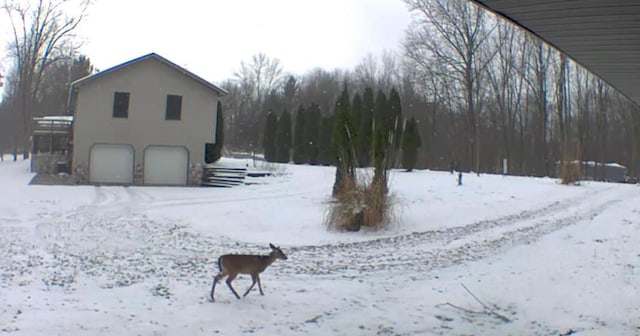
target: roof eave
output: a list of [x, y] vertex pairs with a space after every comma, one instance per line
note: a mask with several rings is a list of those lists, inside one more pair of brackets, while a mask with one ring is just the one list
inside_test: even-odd
[[220, 96], [228, 95], [228, 91], [217, 86], [190, 71], [155, 53], [150, 53], [131, 60], [112, 67], [94, 74], [86, 76], [72, 82], [70, 86], [72, 92], [74, 88], [82, 85], [97, 78], [143, 60], [153, 58], [167, 65], [199, 83], [204, 86], [213, 91]]

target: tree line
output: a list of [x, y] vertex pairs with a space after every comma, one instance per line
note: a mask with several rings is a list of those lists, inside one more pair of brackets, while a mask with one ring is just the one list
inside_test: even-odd
[[[264, 129], [264, 158], [268, 161], [286, 163], [331, 165], [338, 164], [339, 150], [349, 151], [350, 155], [343, 155], [355, 161], [349, 165], [361, 167], [371, 166], [376, 152], [389, 150], [381, 147], [381, 142], [376, 143], [376, 130], [380, 130], [385, 138], [392, 131], [394, 135], [391, 140], [395, 153], [402, 146], [404, 157], [401, 165], [409, 170], [414, 168], [417, 160], [417, 148], [421, 145], [415, 118], [411, 117], [405, 124], [401, 114], [402, 108], [399, 93], [393, 87], [387, 96], [381, 89], [374, 95], [372, 87], [366, 87], [362, 93], [356, 91], [352, 98], [345, 83], [341, 96], [336, 100], [332, 114], [324, 116], [320, 113], [320, 105], [314, 102], [307, 106], [299, 105], [293, 115], [285, 109], [278, 115], [274, 110], [268, 109]], [[288, 82], [293, 82], [296, 78], [290, 77]]]
[[28, 159], [34, 117], [49, 115], [67, 115], [67, 100], [70, 83], [93, 72], [93, 67], [88, 57], [78, 54], [80, 44], [74, 34], [83, 19], [90, 4], [89, 0], [70, 1], [50, 0], [27, 1], [5, 0], [0, 6], [0, 17], [10, 23], [10, 37], [6, 58], [11, 62], [7, 74], [2, 74], [5, 79], [2, 99], [0, 103], [0, 154], [10, 152], [14, 154], [14, 160], [20, 152]]
[[[365, 56], [353, 69], [313, 69], [303, 74], [288, 73], [278, 59], [259, 53], [241, 63], [233, 76], [219, 84], [230, 93], [223, 99], [225, 114], [224, 130], [226, 150], [263, 153], [268, 160], [316, 164], [335, 164], [334, 137], [339, 102], [346, 87], [356, 156], [359, 166], [375, 164], [374, 136], [369, 131], [384, 103], [398, 105], [396, 146], [414, 143], [394, 156], [393, 165], [399, 167], [415, 153], [415, 167], [484, 172], [500, 172], [505, 158], [511, 174], [546, 176], [554, 173], [556, 162], [568, 158], [600, 162], [615, 162], [628, 166], [631, 176], [640, 174], [640, 114], [638, 107], [585, 69], [528, 33], [464, 0], [403, 0], [413, 15], [413, 22], [407, 30], [400, 50]], [[84, 17], [89, 1], [77, 0], [72, 13], [68, 1], [41, 0], [28, 7], [24, 1], [6, 0], [1, 9], [13, 28], [7, 58], [11, 61], [0, 106], [0, 146], [3, 151], [28, 149], [32, 116], [65, 113], [68, 86], [71, 81], [93, 72], [90, 59], [78, 54], [78, 43], [73, 33]], [[401, 130], [415, 130], [415, 136], [401, 137]], [[378, 123], [388, 123], [391, 117], [384, 117]]]
[[[378, 56], [368, 55], [353, 69], [314, 69], [302, 75], [288, 74], [278, 60], [259, 53], [241, 66], [234, 76], [222, 84], [230, 93], [225, 99], [230, 121], [225, 125], [229, 150], [263, 152], [269, 160], [285, 162], [288, 147], [293, 162], [331, 163], [329, 133], [336, 114], [335, 106], [345, 85], [357, 94], [351, 97], [352, 119], [363, 119], [360, 105], [375, 104], [381, 92], [391, 96], [392, 87], [400, 100], [402, 130], [406, 128], [412, 117], [421, 145], [416, 151], [416, 167], [436, 169], [456, 168], [463, 171], [500, 172], [505, 158], [510, 174], [541, 176], [554, 175], [557, 162], [568, 158], [586, 161], [615, 162], [628, 166], [630, 175], [639, 176], [640, 112], [637, 106], [600, 79], [532, 35], [464, 0], [403, 0], [415, 18], [406, 33], [400, 54], [388, 51]], [[359, 161], [371, 163], [360, 142], [371, 143], [367, 140], [358, 140]], [[362, 139], [368, 136], [358, 120], [355, 127]], [[315, 131], [305, 132], [309, 126], [325, 138], [314, 138]], [[306, 159], [305, 152], [310, 150], [312, 159]], [[402, 166], [402, 155], [394, 164]], [[286, 130], [278, 137], [274, 132]], [[278, 128], [278, 122], [288, 124]]]

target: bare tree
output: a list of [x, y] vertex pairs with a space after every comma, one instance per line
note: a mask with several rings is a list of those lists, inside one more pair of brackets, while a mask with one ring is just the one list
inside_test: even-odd
[[629, 138], [625, 140], [630, 143], [629, 150], [630, 176], [638, 182], [640, 175], [640, 107], [630, 102], [625, 98], [620, 95], [616, 95], [616, 101], [622, 115], [622, 122], [628, 130]]
[[398, 87], [400, 83], [401, 74], [402, 70], [398, 61], [398, 58], [395, 52], [388, 50], [384, 50], [381, 56], [381, 64], [379, 72], [378, 81], [378, 88], [386, 92], [390, 91], [393, 87]]
[[[81, 0], [80, 3], [68, 0], [47, 0], [29, 1], [5, 0], [2, 7], [11, 25], [12, 39], [10, 46], [10, 55], [14, 61], [16, 88], [15, 110], [19, 115], [22, 137], [22, 145], [25, 159], [29, 157], [29, 141], [31, 134], [32, 109], [39, 92], [43, 75], [48, 68], [64, 57], [64, 48], [74, 48], [73, 34], [86, 14], [90, 0]], [[73, 11], [77, 10], [76, 14], [70, 15]]]
[[463, 95], [464, 108], [466, 116], [467, 146], [468, 157], [466, 162], [468, 167], [475, 166], [476, 171], [480, 170], [479, 106], [482, 73], [488, 65], [495, 52], [486, 49], [490, 47], [487, 42], [495, 25], [483, 10], [467, 1], [457, 0], [404, 0], [412, 12], [420, 13], [414, 18], [413, 27], [408, 32], [405, 44], [405, 54], [417, 61], [418, 65], [426, 62], [418, 60], [432, 57], [438, 59], [446, 68], [445, 76], [450, 76], [459, 86]]
[[492, 89], [492, 100], [497, 108], [488, 109], [493, 120], [492, 125], [496, 137], [500, 137], [495, 155], [497, 160], [504, 158], [510, 163], [513, 155], [513, 147], [516, 143], [516, 122], [521, 117], [519, 113], [522, 108], [524, 81], [522, 73], [526, 45], [522, 43], [523, 37], [512, 24], [503, 21], [498, 23], [497, 34], [494, 35], [498, 53], [491, 67], [487, 67], [487, 76]]
[[591, 130], [593, 114], [593, 107], [591, 103], [593, 100], [594, 91], [591, 87], [592, 80], [590, 80], [589, 75], [584, 69], [578, 68], [574, 72], [575, 76], [573, 79], [574, 83], [575, 93], [573, 96], [575, 100], [576, 124], [577, 140], [582, 150], [580, 159], [583, 160], [590, 155], [593, 140], [591, 136]]
[[549, 176], [550, 172], [550, 156], [549, 141], [550, 137], [549, 130], [550, 115], [549, 92], [554, 51], [543, 43], [539, 38], [526, 34], [524, 43], [528, 46], [525, 55], [527, 55], [526, 63], [530, 65], [523, 74], [523, 78], [527, 84], [528, 90], [533, 99], [533, 115], [529, 117], [531, 119], [532, 151], [533, 154], [531, 160], [533, 173], [537, 175]]
[[344, 82], [345, 73], [337, 70], [332, 72], [327, 71], [319, 68], [315, 68], [307, 73], [301, 83], [301, 99], [308, 105], [312, 103], [318, 104], [320, 108], [320, 114], [323, 116], [328, 116], [332, 114], [335, 103], [340, 94], [341, 86]]
[[402, 74], [401, 64], [398, 60], [398, 56], [394, 51], [388, 50], [383, 50], [382, 54], [378, 57], [370, 53], [366, 55], [355, 68], [352, 75], [356, 90], [364, 90], [364, 88], [369, 87], [386, 92], [390, 91], [391, 88], [400, 86], [401, 72]]
[[560, 60], [557, 66], [555, 87], [556, 91], [556, 99], [557, 113], [560, 147], [563, 159], [564, 159], [568, 156], [573, 160], [578, 153], [573, 153], [573, 148], [571, 148], [571, 153], [569, 153], [572, 137], [571, 126], [571, 114], [570, 87], [568, 79], [570, 76], [570, 66], [567, 57], [561, 53]]
[[225, 119], [224, 132], [226, 135], [226, 147], [232, 149], [243, 149], [242, 147], [244, 137], [242, 133], [243, 126], [248, 122], [249, 117], [245, 117], [249, 110], [246, 106], [251, 104], [251, 95], [247, 93], [241, 85], [234, 80], [229, 79], [221, 83], [221, 87], [229, 93], [222, 98], [224, 106], [228, 112]]
[[231, 93], [224, 100], [230, 111], [228, 117], [229, 122], [228, 143], [231, 148], [235, 147], [253, 151], [260, 147], [262, 136], [264, 117], [266, 116], [265, 105], [268, 96], [280, 91], [285, 77], [283, 68], [278, 58], [269, 58], [265, 53], [259, 53], [251, 57], [249, 62], [241, 61], [240, 67], [234, 74], [234, 78], [225, 82], [223, 87]]
[[280, 87], [284, 78], [283, 69], [279, 59], [275, 58], [269, 58], [265, 53], [259, 53], [251, 57], [251, 62], [247, 63], [241, 61], [240, 69], [233, 74], [241, 85], [251, 92], [259, 107], [263, 104], [266, 96], [273, 90]]
[[605, 169], [604, 165], [607, 160], [607, 156], [609, 125], [609, 104], [607, 104], [610, 95], [608, 86], [600, 79], [595, 79], [594, 87], [595, 101], [594, 100], [595, 110], [595, 127], [597, 146], [595, 160], [601, 164], [600, 176], [598, 177], [602, 180], [605, 180]]

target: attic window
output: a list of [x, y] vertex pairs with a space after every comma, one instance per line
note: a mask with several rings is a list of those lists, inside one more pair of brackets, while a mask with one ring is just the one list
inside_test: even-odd
[[165, 119], [168, 120], [181, 120], [181, 118], [182, 96], [178, 95], [167, 95], [166, 106], [166, 115]]
[[128, 92], [114, 92], [113, 114], [113, 118], [128, 118], [128, 113], [130, 93]]

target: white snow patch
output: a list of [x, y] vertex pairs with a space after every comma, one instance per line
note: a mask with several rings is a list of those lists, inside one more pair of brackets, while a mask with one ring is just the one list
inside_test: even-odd
[[[563, 186], [551, 179], [465, 174], [463, 186], [457, 186], [455, 175], [435, 171], [391, 172], [391, 190], [401, 202], [392, 228], [377, 233], [328, 233], [322, 225], [326, 201], [331, 191], [334, 168], [287, 165], [277, 167], [278, 175], [263, 178], [263, 183], [226, 189], [215, 188], [55, 186], [30, 186], [29, 161], [0, 162], [0, 334], [23, 335], [154, 335], [158, 334], [217, 335], [259, 334], [264, 335], [523, 335], [640, 335], [640, 188], [630, 185], [585, 182], [576, 187]], [[213, 276], [217, 273], [217, 257], [224, 253], [267, 253], [269, 241], [280, 246], [290, 259], [277, 261], [261, 275], [265, 297], [255, 291], [238, 301], [224, 285], [217, 286], [215, 304], [208, 299]], [[234, 283], [239, 292], [250, 286], [250, 278], [241, 275]], [[247, 165], [247, 160], [224, 159], [225, 164]]]

